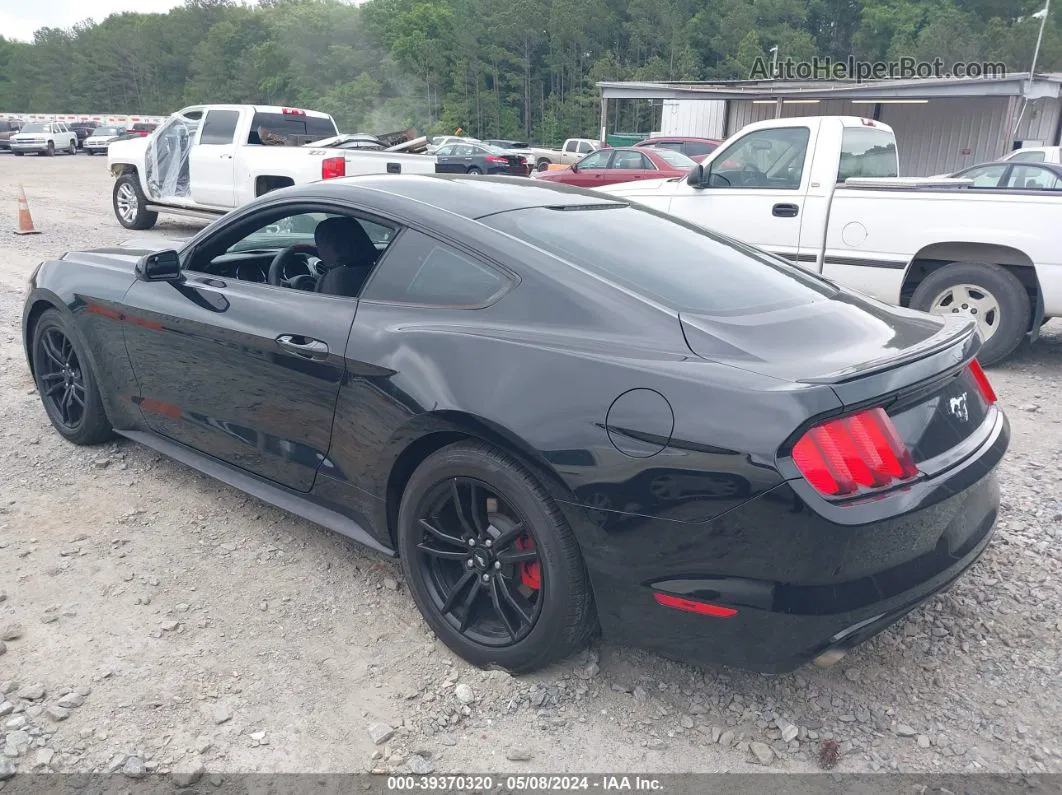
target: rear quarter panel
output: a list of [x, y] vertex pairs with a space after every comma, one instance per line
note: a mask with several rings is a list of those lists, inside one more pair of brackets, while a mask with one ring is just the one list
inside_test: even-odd
[[823, 252], [823, 275], [894, 304], [898, 303], [906, 270], [913, 258], [930, 245], [961, 243], [1008, 247], [1017, 263], [1035, 265], [1047, 316], [1062, 315], [1062, 227], [1056, 221], [1062, 210], [1062, 194], [1057, 196], [1015, 191], [917, 191], [838, 188], [833, 197]]

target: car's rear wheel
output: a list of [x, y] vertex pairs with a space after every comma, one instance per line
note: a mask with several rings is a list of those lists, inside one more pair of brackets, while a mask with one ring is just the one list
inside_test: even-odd
[[513, 672], [533, 671], [569, 654], [584, 644], [597, 625], [590, 588], [577, 542], [561, 511], [543, 486], [512, 456], [479, 442], [461, 442], [444, 448], [429, 456], [413, 474], [403, 494], [398, 517], [398, 544], [404, 572], [417, 606], [439, 638], [463, 658], [479, 666], [497, 666]]
[[57, 310], [49, 309], [40, 316], [34, 329], [32, 349], [32, 362], [37, 389], [48, 416], [54, 427], [68, 440], [79, 445], [97, 444], [109, 438], [112, 430], [101, 400], [97, 383], [84, 352], [68, 328], [67, 321]]
[[78, 149], [76, 140], [71, 140], [71, 141], [67, 150], [68, 154], [72, 155], [76, 155]]
[[978, 357], [982, 364], [989, 365], [1006, 358], [1018, 347], [1029, 328], [1031, 305], [1028, 293], [1014, 274], [999, 265], [970, 262], [957, 262], [948, 265], [932, 273], [919, 284], [911, 299], [911, 307], [939, 315], [964, 314], [976, 320], [982, 344]]
[[551, 165], [551, 161], [545, 158], [539, 159], [536, 164], [536, 171], [542, 172], [548, 170], [549, 166]]
[[115, 215], [123, 227], [135, 230], [146, 230], [154, 226], [158, 218], [158, 213], [146, 210], [147, 201], [140, 188], [137, 175], [132, 173], [127, 173], [120, 176], [116, 181], [113, 189], [112, 200]]
[[477, 167], [473, 166], [467, 169], [467, 173], [470, 175], [480, 175], [484, 172]]

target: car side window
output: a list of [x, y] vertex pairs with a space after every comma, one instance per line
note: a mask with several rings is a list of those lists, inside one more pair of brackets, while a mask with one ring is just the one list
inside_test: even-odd
[[451, 156], [454, 152], [455, 147], [452, 144], [448, 144], [437, 149], [436, 154], [438, 156]]
[[1045, 153], [1041, 151], [1031, 151], [1029, 152], [1021, 152], [1008, 158], [1012, 162], [1045, 162]]
[[650, 169], [654, 168], [649, 160], [645, 156], [638, 152], [626, 151], [618, 151], [614, 157], [611, 166], [612, 169], [623, 169], [632, 170]]
[[971, 169], [961, 174], [960, 178], [973, 180], [973, 187], [980, 188], [995, 188], [999, 186], [999, 183], [1007, 167], [1006, 163], [1001, 165], [988, 165]]
[[483, 263], [440, 241], [408, 228], [393, 243], [366, 287], [363, 300], [436, 307], [471, 308], [486, 305], [499, 296], [512, 284], [511, 278], [488, 264]]
[[1017, 165], [1012, 168], [1006, 187], [1021, 189], [1050, 190], [1059, 189], [1059, 179], [1054, 173], [1045, 168], [1033, 165]]
[[588, 142], [579, 142], [577, 151], [580, 153], [589, 153], [595, 150], [593, 148]]
[[810, 134], [808, 127], [786, 127], [756, 131], [742, 137], [733, 143], [711, 163], [709, 187], [762, 188], [796, 190], [800, 187]]
[[601, 150], [588, 155], [581, 160], [578, 165], [580, 170], [604, 169], [608, 167], [608, 162], [612, 152], [608, 150]]
[[239, 119], [239, 111], [231, 110], [210, 110], [206, 115], [199, 143], [203, 145], [225, 145], [234, 143], [236, 127]]

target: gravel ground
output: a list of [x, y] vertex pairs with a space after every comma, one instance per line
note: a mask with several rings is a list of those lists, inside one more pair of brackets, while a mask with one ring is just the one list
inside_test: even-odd
[[[952, 588], [833, 667], [771, 677], [718, 667], [696, 667], [605, 642], [539, 674], [517, 678], [471, 668], [431, 637], [414, 607], [397, 566], [291, 515], [274, 509], [124, 440], [92, 449], [72, 447], [50, 429], [28, 374], [19, 338], [23, 286], [34, 264], [69, 249], [110, 245], [140, 235], [158, 240], [192, 235], [198, 226], [166, 217], [150, 233], [129, 233], [113, 219], [105, 161], [91, 157], [17, 158], [4, 153], [0, 158], [0, 432], [4, 450], [0, 471], [0, 780], [13, 771], [120, 771], [132, 778], [154, 770], [192, 778], [224, 772], [498, 772], [723, 772], [817, 770], [824, 741], [835, 741], [840, 771], [966, 772], [1062, 772], [1060, 644], [1062, 637], [1062, 406], [1054, 390], [1062, 375], [1062, 320], [1049, 323], [1040, 342], [989, 373], [1014, 426], [1011, 451], [1002, 466], [1003, 503], [997, 536], [982, 560]], [[18, 183], [24, 184], [40, 236], [13, 237]]]

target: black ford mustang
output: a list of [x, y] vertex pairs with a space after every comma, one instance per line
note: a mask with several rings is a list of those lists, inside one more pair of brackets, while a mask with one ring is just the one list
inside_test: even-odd
[[974, 325], [879, 304], [738, 243], [653, 211], [590, 192], [505, 178], [391, 176], [332, 181], [276, 191], [218, 220], [177, 251], [110, 249], [72, 253], [42, 264], [33, 275], [24, 315], [25, 348], [45, 408], [57, 431], [76, 444], [98, 443], [114, 431], [386, 554], [400, 556], [411, 592], [432, 629], [455, 651], [475, 663], [528, 671], [570, 653], [600, 625], [609, 636], [682, 657], [774, 672], [837, 657], [947, 586], [978, 558], [989, 542], [999, 503], [995, 468], [1008, 445], [1009, 426], [977, 361]]

